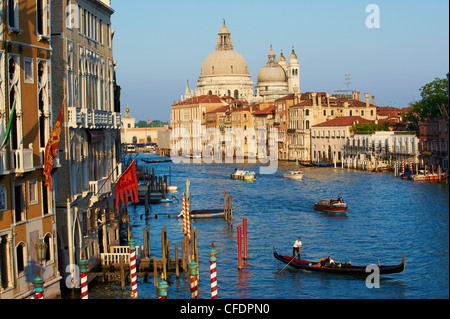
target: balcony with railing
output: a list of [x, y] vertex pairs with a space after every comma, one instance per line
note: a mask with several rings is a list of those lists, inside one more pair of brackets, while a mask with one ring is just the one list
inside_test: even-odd
[[95, 110], [83, 108], [69, 107], [68, 110], [68, 121], [69, 127], [74, 128], [104, 129], [106, 128], [113, 129], [121, 129], [121, 118], [120, 113], [113, 112], [100, 110]]
[[109, 178], [103, 178], [103, 179], [96, 181], [90, 181], [89, 184], [89, 189], [93, 194], [95, 196], [100, 196], [107, 193], [111, 192], [111, 179]]
[[12, 166], [16, 174], [22, 174], [28, 172], [30, 172], [34, 170], [33, 155], [33, 150], [34, 149], [31, 148], [27, 149], [17, 149], [12, 151], [12, 158], [13, 164]]

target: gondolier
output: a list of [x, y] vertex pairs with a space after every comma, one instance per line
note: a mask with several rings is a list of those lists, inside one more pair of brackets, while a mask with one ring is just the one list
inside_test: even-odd
[[293, 257], [294, 259], [297, 255], [298, 253], [298, 260], [300, 260], [300, 250], [302, 246], [301, 238], [299, 237], [295, 242], [293, 246]]

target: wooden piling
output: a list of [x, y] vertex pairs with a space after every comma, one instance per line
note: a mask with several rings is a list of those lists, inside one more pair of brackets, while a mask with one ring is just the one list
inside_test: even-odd
[[150, 228], [151, 227], [147, 226], [147, 255], [150, 259], [150, 250], [151, 252], [150, 247]]
[[164, 279], [167, 279], [166, 274], [166, 254], [165, 243], [166, 245], [165, 236], [165, 232], [166, 231], [162, 230], [161, 235], [161, 242], [162, 260], [162, 275]]
[[125, 282], [124, 265], [124, 258], [122, 255], [120, 258], [120, 273], [121, 289], [124, 290], [125, 288]]
[[238, 251], [238, 270], [242, 270], [242, 249], [241, 244], [242, 246], [241, 239], [241, 226], [238, 226], [237, 229], [237, 237], [238, 243], [237, 247]]
[[183, 272], [186, 272], [185, 254], [186, 246], [186, 235], [182, 240], [182, 258], [181, 256], [182, 262], [182, 266]]
[[157, 257], [153, 256], [153, 264], [154, 276], [154, 280], [155, 286], [158, 286], [158, 274], [157, 267], [156, 258]]
[[144, 243], [143, 251], [143, 255], [142, 257], [146, 258], [147, 256], [147, 232], [144, 228], [143, 233], [143, 245]]
[[169, 238], [166, 238], [166, 261], [167, 265], [166, 269], [169, 273], [170, 269], [170, 260], [171, 262], [170, 255], [170, 243]]
[[178, 280], [179, 276], [179, 266], [178, 251], [178, 247], [176, 243], [175, 246], [175, 263], [176, 277]]

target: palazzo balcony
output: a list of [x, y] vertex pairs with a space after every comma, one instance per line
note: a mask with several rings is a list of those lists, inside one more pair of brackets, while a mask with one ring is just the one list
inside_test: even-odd
[[121, 121], [121, 117], [120, 113], [100, 110], [95, 110], [83, 108], [69, 107], [68, 110], [68, 124], [70, 128], [100, 129], [120, 129], [122, 124]]

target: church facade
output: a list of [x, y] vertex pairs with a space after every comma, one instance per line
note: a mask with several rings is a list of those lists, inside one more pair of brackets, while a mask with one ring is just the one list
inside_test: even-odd
[[[226, 26], [224, 20], [223, 25], [219, 32], [215, 51], [208, 55], [204, 61], [201, 68], [196, 92], [187, 94], [184, 99], [188, 99], [194, 95], [200, 96], [205, 95], [216, 95], [220, 97], [229, 96], [243, 101], [249, 104], [254, 104], [264, 102], [272, 102], [281, 97], [294, 93], [300, 93], [300, 66], [297, 60], [297, 56], [293, 49], [289, 59], [289, 65], [281, 52], [278, 61], [271, 45], [267, 63], [261, 69], [258, 74], [256, 87], [255, 87], [250, 75], [250, 71], [246, 60], [234, 48], [230, 31]], [[256, 94], [254, 92], [254, 88], [256, 88]]]

